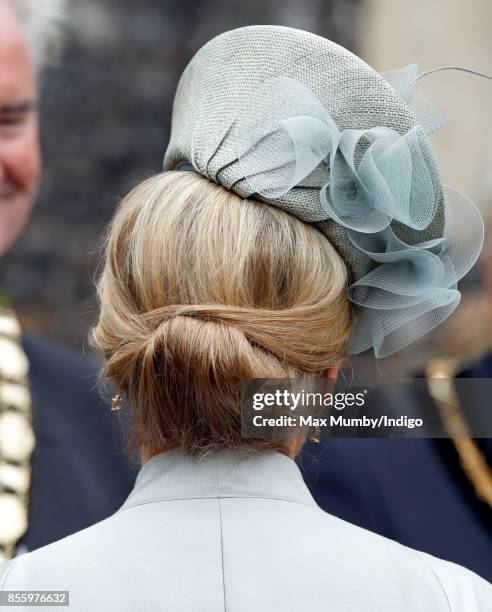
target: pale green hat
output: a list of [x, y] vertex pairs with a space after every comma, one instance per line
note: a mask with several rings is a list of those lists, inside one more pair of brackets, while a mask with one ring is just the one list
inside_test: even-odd
[[[398, 73], [389, 81], [345, 48], [312, 33], [280, 26], [249, 26], [221, 34], [202, 47], [191, 60], [180, 79], [174, 102], [171, 135], [164, 161], [164, 170], [191, 169], [245, 198], [250, 196], [282, 209], [321, 230], [345, 260], [350, 276], [349, 295], [360, 315], [350, 346], [353, 353], [375, 346], [376, 355], [383, 356], [401, 348], [441, 322], [460, 302], [455, 284], [474, 262], [479, 252], [467, 253], [455, 248], [445, 262], [442, 257], [452, 243], [445, 237], [447, 204], [428, 134], [438, 126], [432, 123], [430, 130], [408, 104], [415, 82]], [[478, 220], [471, 240], [480, 241]], [[453, 267], [453, 254], [460, 259]], [[456, 241], [456, 222], [453, 235], [449, 237]]]
[[[174, 101], [171, 136], [164, 162], [165, 171], [175, 169], [182, 162], [191, 162], [196, 170], [211, 181], [218, 183], [244, 197], [253, 196], [252, 188], [245, 180], [238, 162], [236, 120], [260, 86], [267, 80], [280, 75], [301, 81], [309, 87], [327, 109], [340, 130], [372, 128], [378, 126], [388, 126], [403, 134], [418, 124], [404, 101], [381, 75], [348, 50], [324, 38], [308, 32], [280, 26], [250, 26], [227, 32], [213, 39], [200, 49], [189, 63], [180, 80]], [[316, 223], [344, 258], [354, 281], [367, 272], [372, 263], [348, 241], [344, 227], [326, 218], [326, 212], [320, 207], [319, 189], [329, 178], [329, 169], [321, 164], [305, 188], [295, 188], [280, 198], [258, 197], [292, 214], [304, 221]], [[406, 227], [399, 228], [400, 235], [407, 242], [413, 243], [439, 236], [442, 231], [442, 218], [438, 216], [433, 224], [423, 232], [416, 232]], [[438, 197], [441, 197], [440, 183], [430, 143], [424, 142], [429, 162], [435, 172], [434, 176]]]

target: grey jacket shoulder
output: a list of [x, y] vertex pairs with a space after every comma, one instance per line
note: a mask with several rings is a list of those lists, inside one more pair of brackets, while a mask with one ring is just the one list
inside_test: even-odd
[[[243, 505], [247, 515], [253, 522], [263, 511], [276, 510], [285, 516], [284, 535], [272, 532], [276, 521], [268, 518], [256, 534], [247, 526], [245, 514], [232, 507], [238, 500], [224, 500], [221, 507], [223, 536], [228, 542], [221, 551], [220, 529], [216, 524], [217, 500], [199, 499], [194, 501], [156, 502], [133, 507], [81, 532], [0, 566], [2, 590], [64, 590], [70, 592], [70, 609], [79, 612], [114, 609], [141, 612], [163, 605], [164, 609], [181, 610], [246, 612], [252, 610], [274, 612], [278, 610], [315, 612], [324, 601], [335, 605], [337, 612], [353, 610], [414, 612], [492, 612], [492, 586], [466, 569], [405, 547], [325, 514], [284, 502], [276, 508], [253, 499]], [[296, 520], [303, 524], [309, 520], [313, 528], [298, 541], [295, 533], [287, 534]], [[154, 530], [158, 520], [164, 527], [158, 535]], [[228, 603], [223, 602], [222, 575]], [[244, 586], [251, 583], [255, 585], [256, 593]], [[258, 548], [250, 555], [248, 545]], [[351, 552], [344, 556], [343, 546]], [[350, 607], [354, 597], [356, 608]]]
[[446, 596], [450, 611], [456, 610], [488, 612], [492, 610], [492, 586], [485, 580], [468, 569], [451, 562], [445, 561], [425, 553], [416, 551], [412, 551], [426, 563], [433, 572], [440, 583]]
[[316, 612], [320, 610], [388, 612], [489, 612], [492, 601], [492, 587], [467, 570], [410, 549], [323, 512], [314, 502], [295, 463], [279, 454], [239, 461], [226, 455], [197, 462], [173, 450], [152, 459], [144, 465], [138, 476], [134, 489], [121, 509], [110, 518], [58, 542], [17, 558], [7, 567], [0, 568], [4, 575], [3, 590], [50, 590], [70, 592], [70, 611], [75, 612], [103, 612], [114, 610], [142, 612], [159, 609], [174, 611], [223, 612]]
[[0, 591], [6, 590], [4, 588], [4, 586], [8, 573], [12, 570], [14, 564], [14, 560], [13, 560], [2, 563], [0, 566]]

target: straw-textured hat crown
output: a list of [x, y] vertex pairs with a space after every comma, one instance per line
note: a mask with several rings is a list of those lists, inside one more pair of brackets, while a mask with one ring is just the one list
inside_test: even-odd
[[[339, 129], [366, 129], [385, 125], [403, 134], [418, 124], [405, 103], [384, 78], [354, 54], [329, 40], [308, 32], [280, 26], [250, 26], [227, 32], [214, 38], [198, 51], [183, 73], [175, 97], [170, 141], [163, 166], [167, 170], [175, 169], [182, 162], [190, 162], [199, 173], [244, 197], [253, 195], [252, 188], [244, 178], [241, 167], [237, 160], [237, 120], [261, 85], [267, 80], [281, 75], [301, 81], [312, 90], [329, 112]], [[344, 258], [354, 281], [360, 278], [371, 266], [371, 262], [347, 240], [345, 228], [328, 219], [319, 202], [319, 189], [329, 178], [329, 169], [320, 165], [303, 186], [298, 186], [280, 198], [258, 197], [308, 222], [316, 222]], [[421, 233], [394, 223], [400, 236], [406, 241], [412, 243], [439, 235], [442, 230], [442, 219], [437, 215], [434, 224]], [[430, 166], [435, 168], [432, 148], [424, 142]], [[436, 192], [440, 198], [439, 179], [436, 169], [434, 176]]]

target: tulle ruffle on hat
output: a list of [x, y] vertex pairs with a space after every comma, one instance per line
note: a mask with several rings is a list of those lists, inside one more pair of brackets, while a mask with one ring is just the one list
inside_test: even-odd
[[414, 92], [418, 68], [414, 65], [387, 75], [389, 81], [413, 111], [419, 123], [403, 134], [387, 126], [340, 130], [328, 111], [305, 83], [283, 76], [269, 79], [262, 84], [239, 115], [236, 124], [238, 161], [242, 175], [254, 193], [270, 201], [283, 196], [300, 184], [309, 184], [309, 176], [322, 164], [329, 169], [329, 178], [319, 189], [319, 206], [325, 217], [344, 227], [352, 246], [372, 262], [370, 271], [350, 285], [347, 294], [356, 307], [357, 319], [349, 345], [349, 353], [358, 353], [373, 347], [376, 357], [385, 357], [401, 349], [432, 330], [452, 313], [461, 298], [456, 284], [475, 264], [483, 245], [484, 231], [482, 219], [474, 204], [464, 195], [444, 187], [444, 229], [440, 237], [411, 244], [406, 243], [395, 231], [395, 225], [422, 232], [435, 221], [442, 194], [436, 192], [434, 160], [427, 153], [429, 135], [447, 121], [428, 101]]

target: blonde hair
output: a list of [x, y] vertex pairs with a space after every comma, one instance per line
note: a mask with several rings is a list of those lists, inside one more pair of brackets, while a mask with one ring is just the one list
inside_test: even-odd
[[91, 336], [107, 358], [104, 373], [112, 384], [126, 396], [132, 412], [133, 444], [155, 449], [174, 443], [193, 454], [205, 449], [250, 445], [281, 448], [281, 441], [257, 441], [241, 439], [240, 386], [241, 379], [317, 376], [343, 358], [351, 326], [351, 311], [346, 295], [347, 272], [345, 265], [326, 237], [317, 229], [276, 208], [251, 199], [243, 199], [194, 172], [164, 172], [139, 184], [123, 201], [112, 222], [106, 239], [104, 268], [98, 284], [100, 319]]

